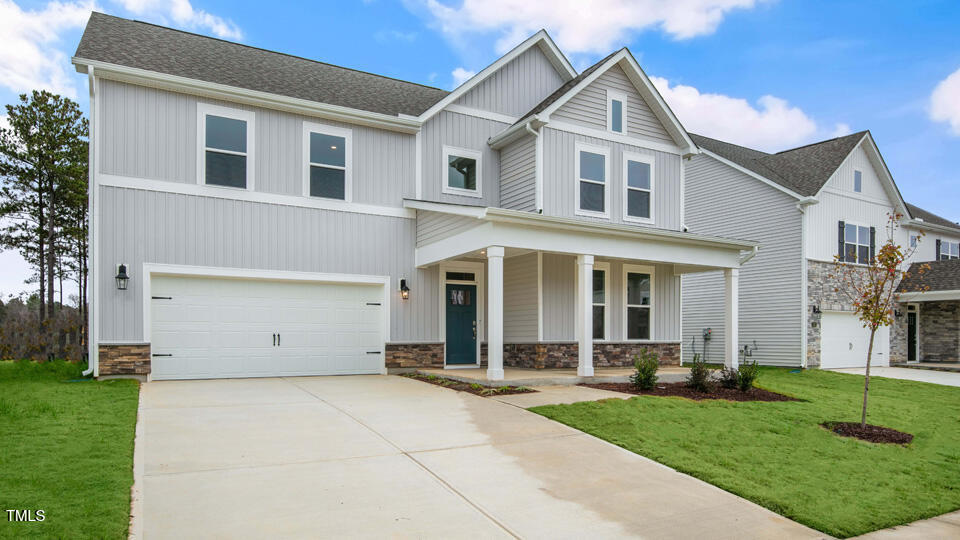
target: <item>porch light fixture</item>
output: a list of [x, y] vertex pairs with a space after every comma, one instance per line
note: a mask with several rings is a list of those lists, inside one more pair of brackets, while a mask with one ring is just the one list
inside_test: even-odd
[[902, 317], [903, 315], [902, 311], [898, 309], [895, 309], [894, 312], [895, 317], [898, 318]]
[[399, 288], [402, 300], [406, 300], [409, 298], [410, 288], [407, 286], [406, 279], [401, 279]]
[[118, 271], [116, 276], [115, 276], [117, 288], [119, 290], [126, 290], [128, 285], [129, 277], [127, 270], [127, 266], [124, 264], [120, 264], [118, 267]]
[[821, 313], [822, 313], [819, 305], [816, 305], [812, 306], [812, 313], [815, 315], [821, 315]]

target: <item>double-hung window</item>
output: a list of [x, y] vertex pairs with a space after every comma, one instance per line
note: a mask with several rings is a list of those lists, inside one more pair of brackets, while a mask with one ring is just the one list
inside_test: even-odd
[[843, 223], [843, 240], [842, 258], [844, 262], [859, 264], [869, 264], [872, 254], [872, 228], [851, 223]]
[[629, 265], [624, 265], [623, 278], [625, 296], [624, 303], [625, 339], [630, 340], [651, 340], [653, 333], [653, 322], [652, 309], [654, 272], [653, 267]]
[[609, 320], [607, 316], [608, 309], [609, 271], [609, 263], [595, 263], [592, 275], [592, 321], [593, 325], [592, 336], [594, 340], [604, 340], [608, 339], [608, 330]]
[[623, 173], [625, 194], [623, 206], [624, 220], [643, 223], [653, 223], [653, 194], [654, 172], [654, 159], [650, 156], [640, 154], [624, 153]]
[[482, 197], [482, 152], [474, 150], [443, 146], [443, 161], [441, 166], [443, 183], [442, 192], [446, 194], [476, 197]]
[[627, 97], [624, 93], [611, 90], [607, 90], [607, 127], [610, 132], [623, 134], [626, 129], [626, 119]]
[[351, 165], [352, 161], [352, 134], [350, 130], [316, 123], [305, 122], [303, 134], [303, 152], [305, 157], [304, 172], [304, 196], [350, 201], [352, 197]]
[[575, 147], [575, 164], [576, 176], [575, 199], [575, 213], [580, 215], [609, 218], [609, 191], [608, 187], [610, 150], [606, 148], [577, 143]]
[[939, 242], [940, 248], [938, 256], [938, 260], [960, 259], [960, 243], [956, 242], [942, 241]]
[[244, 189], [253, 189], [254, 167], [254, 112], [201, 103], [197, 104], [198, 123], [198, 183], [217, 186]]

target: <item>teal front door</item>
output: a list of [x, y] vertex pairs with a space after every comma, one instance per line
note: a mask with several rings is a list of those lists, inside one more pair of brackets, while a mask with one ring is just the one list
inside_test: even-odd
[[477, 320], [476, 285], [446, 284], [446, 365], [455, 365], [476, 364], [477, 342]]

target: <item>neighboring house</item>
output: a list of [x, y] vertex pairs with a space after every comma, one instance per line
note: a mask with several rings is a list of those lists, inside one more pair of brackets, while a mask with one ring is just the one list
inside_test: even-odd
[[[928, 263], [920, 262], [913, 263], [907, 278], [903, 280], [899, 286], [901, 305], [907, 308], [904, 312], [908, 361], [960, 363], [960, 259], [953, 257]], [[934, 220], [924, 219], [929, 222]]]
[[[831, 277], [837, 255], [852, 263], [866, 263], [887, 237], [888, 216], [894, 212], [903, 216], [896, 240], [902, 246], [918, 244], [913, 261], [929, 261], [954, 255], [960, 238], [960, 226], [905, 203], [869, 131], [858, 133], [772, 154], [692, 134], [702, 153], [692, 158], [686, 169], [686, 223], [691, 230], [711, 234], [734, 234], [755, 239], [763, 245], [758, 255], [740, 274], [740, 345], [758, 345], [753, 357], [763, 364], [805, 367], [849, 367], [865, 365], [869, 335], [853, 312], [849, 298], [837, 292], [838, 280]], [[703, 351], [703, 329], [713, 328], [713, 343], [722, 335], [723, 306], [716, 300], [722, 285], [719, 275], [706, 273], [683, 278], [683, 327], [685, 361], [695, 349]], [[916, 319], [917, 304], [908, 309], [898, 309], [896, 325], [878, 331], [872, 365], [925, 359], [923, 334], [918, 337]], [[938, 322], [925, 319], [927, 331], [933, 331]], [[707, 342], [707, 354], [720, 349]]]
[[502, 379], [504, 366], [577, 367], [581, 375], [592, 375], [594, 366], [632, 365], [632, 355], [646, 347], [658, 351], [664, 363], [678, 363], [681, 356], [681, 274], [722, 270], [726, 285], [715, 292], [726, 307], [727, 361], [735, 362], [739, 267], [756, 252], [757, 243], [684, 232], [684, 158], [699, 151], [627, 49], [620, 50], [578, 75], [543, 30], [451, 92], [160, 27], [94, 13], [72, 61], [88, 77], [91, 95], [91, 357], [96, 376], [135, 375], [160, 379], [370, 373], [420, 366], [475, 367], [487, 359], [489, 379]]

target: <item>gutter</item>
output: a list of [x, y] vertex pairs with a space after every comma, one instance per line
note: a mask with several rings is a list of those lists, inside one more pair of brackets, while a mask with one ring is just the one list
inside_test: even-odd
[[493, 149], [499, 150], [508, 144], [527, 134], [528, 132], [537, 135], [536, 130], [544, 125], [548, 122], [538, 115], [534, 115], [523, 122], [517, 123], [511, 126], [505, 130], [489, 138], [487, 144]]
[[911, 218], [904, 224], [907, 226], [930, 231], [953, 235], [960, 235], [960, 229], [927, 222], [919, 218]]
[[816, 204], [820, 202], [816, 197], [806, 197], [799, 200], [796, 204], [797, 209], [802, 213], [804, 213], [807, 207]]
[[755, 245], [750, 252], [745, 255], [741, 256], [738, 262], [740, 266], [742, 266], [754, 258], [758, 254], [760, 247], [759, 245]]

